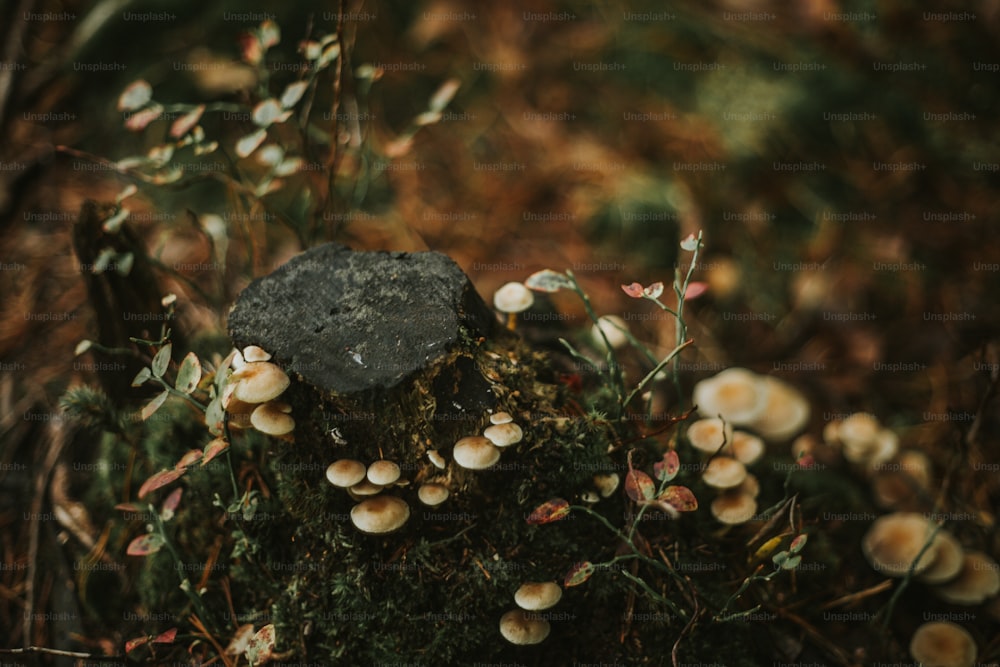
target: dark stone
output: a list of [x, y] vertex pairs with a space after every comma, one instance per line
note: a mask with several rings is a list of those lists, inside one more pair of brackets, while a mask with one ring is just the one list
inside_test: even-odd
[[344, 395], [391, 389], [447, 354], [465, 335], [472, 338], [488, 337], [497, 326], [496, 316], [480, 297], [463, 271], [449, 258], [437, 252], [404, 253], [358, 252], [337, 244], [325, 244], [302, 253], [267, 276], [254, 280], [240, 295], [229, 316], [229, 331], [237, 347], [255, 343], [271, 353], [277, 363], [318, 389]]

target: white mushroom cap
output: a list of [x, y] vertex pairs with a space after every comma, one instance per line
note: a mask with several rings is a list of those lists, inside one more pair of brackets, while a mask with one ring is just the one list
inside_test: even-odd
[[740, 485], [745, 479], [747, 475], [746, 467], [738, 460], [725, 456], [719, 456], [709, 461], [702, 475], [702, 480], [710, 486], [720, 489], [729, 489]]
[[469, 436], [461, 439], [455, 444], [452, 456], [456, 463], [463, 468], [474, 470], [480, 470], [488, 468], [499, 461], [501, 451], [493, 445], [487, 438], [480, 436]]
[[498, 412], [491, 415], [490, 420], [491, 424], [501, 424], [508, 423], [513, 421], [513, 417], [509, 413], [505, 412]]
[[295, 422], [289, 413], [292, 408], [287, 403], [276, 401], [270, 401], [256, 407], [251, 414], [250, 421], [254, 428], [263, 433], [276, 436], [284, 435], [294, 430]]
[[[907, 512], [897, 512], [879, 517], [872, 525], [862, 540], [862, 549], [867, 559], [874, 569], [890, 577], [903, 577], [929, 540], [933, 527], [923, 515]], [[937, 544], [932, 542], [914, 568], [914, 573], [918, 574], [928, 569], [936, 556]]]
[[760, 482], [754, 474], [747, 473], [745, 479], [737, 486], [730, 490], [733, 492], [737, 492], [747, 494], [754, 498], [757, 498], [760, 492]]
[[962, 567], [957, 577], [946, 583], [935, 587], [935, 593], [944, 600], [953, 604], [972, 605], [977, 605], [1000, 592], [1000, 567], [991, 557], [984, 553], [976, 551], [967, 551], [964, 557]]
[[785, 442], [802, 431], [807, 426], [811, 412], [810, 405], [805, 396], [790, 384], [779, 379], [769, 376], [762, 376], [761, 379], [766, 397], [765, 405], [761, 415], [746, 425], [766, 440], [776, 443]]
[[270, 362], [247, 363], [240, 369], [233, 373], [231, 380], [237, 383], [232, 395], [236, 399], [249, 403], [264, 403], [278, 397], [290, 384], [289, 378], [281, 368]]
[[514, 645], [531, 645], [540, 643], [549, 635], [551, 627], [548, 621], [524, 610], [516, 609], [504, 614], [500, 620], [500, 632], [505, 639]]
[[593, 476], [593, 481], [602, 498], [610, 497], [618, 488], [620, 481], [620, 476], [616, 473], [607, 473], [605, 474], [598, 474]]
[[268, 361], [271, 359], [272, 355], [259, 346], [253, 345], [249, 345], [242, 349], [242, 357], [247, 362], [259, 362]]
[[375, 484], [366, 478], [358, 483], [349, 487], [348, 491], [352, 498], [357, 499], [377, 495], [385, 488], [381, 485]]
[[765, 451], [765, 445], [762, 439], [749, 433], [742, 431], [734, 431], [728, 445], [723, 452], [732, 456], [745, 465], [751, 465], [759, 460], [763, 455]]
[[518, 313], [526, 310], [532, 306], [534, 302], [534, 296], [531, 290], [521, 283], [517, 282], [508, 282], [499, 288], [494, 295], [494, 305], [496, 309], [504, 313]]
[[746, 426], [761, 418], [767, 408], [769, 385], [762, 377], [744, 368], [729, 368], [696, 384], [693, 394], [694, 401], [697, 405], [699, 414], [708, 417], [721, 416], [726, 422], [736, 426]]
[[401, 527], [408, 519], [410, 515], [410, 510], [406, 502], [399, 498], [387, 495], [380, 495], [363, 501], [351, 509], [351, 519], [353, 524], [363, 532], [371, 534], [382, 534], [391, 532]]
[[425, 483], [420, 486], [418, 490], [418, 498], [423, 504], [434, 507], [441, 504], [449, 497], [450, 493], [448, 488], [442, 484], [434, 483]]
[[733, 429], [731, 424], [724, 423], [722, 419], [712, 417], [697, 420], [688, 425], [687, 437], [692, 446], [701, 451], [714, 454], [725, 443], [732, 443]]
[[526, 582], [521, 585], [515, 593], [514, 597], [516, 604], [524, 610], [537, 611], [548, 609], [558, 603], [562, 596], [562, 588], [555, 582]]
[[836, 433], [838, 439], [842, 445], [845, 458], [852, 463], [865, 463], [884, 448], [885, 442], [880, 442], [879, 437], [882, 433], [882, 429], [878, 421], [873, 415], [866, 413], [856, 413], [851, 415], [839, 424]]
[[[605, 315], [598, 318], [597, 323], [592, 326], [591, 335], [596, 345], [601, 349], [605, 349], [604, 339], [605, 336], [612, 349], [620, 349], [624, 347], [629, 343], [628, 338], [625, 333], [628, 329], [627, 323], [620, 317], [616, 315]], [[603, 338], [601, 332], [605, 333]]]
[[730, 490], [722, 493], [713, 500], [710, 506], [711, 514], [721, 523], [729, 525], [736, 525], [745, 523], [753, 518], [757, 510], [757, 501], [752, 495], [736, 490]]
[[380, 460], [374, 462], [368, 467], [366, 476], [368, 480], [374, 484], [382, 486], [387, 486], [396, 482], [400, 477], [401, 472], [399, 466], [395, 462], [386, 460]]
[[918, 628], [911, 639], [909, 650], [910, 654], [917, 663], [925, 667], [973, 667], [977, 658], [977, 649], [974, 639], [963, 627], [950, 622], [936, 621], [925, 623]]
[[347, 488], [355, 485], [365, 479], [366, 469], [362, 462], [351, 459], [340, 459], [330, 464], [326, 471], [326, 477], [331, 484], [338, 487]]
[[518, 443], [523, 439], [523, 432], [520, 426], [512, 422], [506, 422], [508, 423], [496, 424], [487, 427], [482, 434], [497, 447], [504, 447]]
[[446, 462], [443, 456], [436, 450], [427, 450], [427, 456], [434, 466], [438, 468], [443, 470], [446, 466]]
[[956, 538], [948, 531], [940, 529], [935, 539], [937, 549], [935, 557], [928, 568], [915, 577], [921, 581], [931, 584], [942, 584], [956, 578], [962, 570], [965, 561], [964, 556], [964, 550]]

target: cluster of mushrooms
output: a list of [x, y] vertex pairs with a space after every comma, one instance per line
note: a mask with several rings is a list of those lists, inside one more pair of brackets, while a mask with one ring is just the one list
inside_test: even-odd
[[806, 398], [791, 385], [779, 379], [740, 368], [729, 368], [696, 384], [693, 399], [702, 418], [690, 424], [687, 431], [687, 438], [692, 447], [710, 456], [702, 476], [704, 482], [720, 492], [710, 505], [712, 516], [721, 523], [729, 525], [741, 524], [751, 520], [756, 513], [760, 482], [746, 469], [761, 459], [765, 452], [765, 441], [776, 443], [787, 441], [805, 428], [810, 417], [810, 407]]
[[[332, 462], [326, 470], [327, 480], [336, 487], [345, 489], [358, 504], [351, 510], [351, 521], [358, 530], [370, 534], [387, 534], [401, 528], [410, 517], [410, 508], [404, 499], [395, 496], [381, 494], [383, 490], [395, 486], [407, 486], [409, 481], [401, 479], [401, 467], [395, 462], [381, 458], [367, 466], [359, 460], [345, 458]], [[524, 433], [507, 412], [498, 412], [490, 416], [491, 425], [484, 430], [482, 436], [466, 436], [455, 443], [451, 456], [458, 466], [471, 470], [483, 470], [497, 463], [500, 457], [500, 448], [520, 442]], [[418, 501], [429, 507], [436, 507], [448, 499], [450, 490], [443, 480], [431, 480], [420, 485], [417, 491]], [[428, 450], [427, 455], [433, 466], [443, 471], [447, 466], [447, 460], [436, 450]]]
[[222, 406], [229, 414], [233, 415], [235, 424], [245, 427], [247, 423], [260, 432], [275, 436], [285, 436], [294, 430], [295, 422], [290, 413], [292, 408], [288, 403], [277, 400], [290, 384], [289, 377], [280, 367], [270, 361], [271, 355], [258, 346], [252, 345], [233, 352], [231, 363], [233, 372], [223, 392], [221, 400]]
[[[988, 555], [979, 551], [965, 550], [953, 534], [936, 526], [927, 516], [914, 512], [895, 512], [878, 517], [862, 539], [862, 551], [873, 568], [889, 577], [904, 577], [912, 569], [914, 578], [925, 584], [944, 602], [959, 605], [979, 605], [1000, 593], [1000, 565]], [[935, 621], [922, 625], [914, 634], [910, 648], [911, 655], [920, 663], [972, 667], [976, 658], [976, 646], [970, 634], [959, 625], [949, 622]], [[940, 651], [943, 646], [950, 646], [947, 652]]]
[[540, 643], [550, 635], [551, 627], [549, 621], [537, 612], [546, 610], [556, 605], [562, 597], [562, 590], [556, 582], [526, 582], [519, 587], [514, 596], [515, 602], [519, 608], [507, 612], [500, 618], [500, 632], [505, 639], [514, 645], [531, 645]]

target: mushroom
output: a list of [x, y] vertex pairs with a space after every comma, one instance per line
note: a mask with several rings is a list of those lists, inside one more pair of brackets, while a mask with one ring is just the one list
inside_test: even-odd
[[431, 507], [439, 505], [445, 501], [450, 495], [448, 488], [442, 484], [434, 483], [424, 483], [418, 489], [418, 499], [424, 504]]
[[514, 598], [517, 605], [524, 610], [537, 611], [548, 609], [558, 603], [562, 595], [562, 590], [558, 584], [553, 582], [526, 582], [521, 585], [515, 593]]
[[249, 362], [232, 374], [231, 379], [237, 383], [232, 395], [236, 399], [249, 403], [264, 403], [278, 397], [290, 384], [289, 378], [281, 368], [270, 362]]
[[736, 525], [744, 523], [752, 519], [757, 511], [757, 500], [751, 495], [735, 489], [721, 494], [712, 501], [710, 507], [711, 515], [721, 523], [729, 525]]
[[513, 417], [509, 413], [505, 412], [497, 412], [497, 413], [490, 415], [490, 422], [495, 425], [500, 424], [508, 423], [513, 421]]
[[928, 569], [936, 556], [937, 545], [936, 541], [928, 547], [917, 563], [914, 562], [930, 538], [932, 531], [932, 526], [925, 517], [917, 513], [897, 512], [877, 518], [862, 539], [862, 550], [872, 567], [882, 573], [892, 577], [903, 577], [913, 564], [913, 574], [918, 574]]
[[745, 480], [747, 473], [744, 464], [737, 460], [726, 456], [720, 456], [710, 460], [702, 475], [702, 480], [708, 485], [718, 489], [728, 489], [738, 486]]
[[732, 456], [745, 465], [751, 465], [757, 461], [763, 456], [765, 449], [764, 441], [760, 438], [749, 433], [741, 431], [734, 431], [728, 445], [723, 450], [723, 452]]
[[361, 498], [378, 495], [384, 488], [382, 485], [375, 484], [366, 478], [356, 484], [355, 484], [348, 488], [349, 494], [356, 500]]
[[944, 621], [926, 622], [918, 628], [912, 637], [909, 647], [910, 654], [916, 662], [924, 667], [973, 667], [977, 658], [977, 649], [974, 639], [966, 630], [954, 623]]
[[492, 442], [496, 447], [504, 447], [518, 443], [523, 439], [523, 432], [520, 426], [512, 422], [495, 424], [488, 427], [483, 431], [483, 436]]
[[758, 416], [746, 425], [766, 440], [776, 443], [785, 442], [803, 430], [809, 421], [811, 410], [808, 400], [796, 389], [788, 383], [770, 376], [764, 376], [760, 378], [766, 398], [764, 408]]
[[964, 605], [977, 605], [1000, 592], [1000, 574], [997, 562], [984, 553], [976, 551], [969, 551], [965, 553], [961, 568], [957, 576], [950, 581], [934, 588], [936, 594], [946, 602]]
[[514, 645], [531, 645], [540, 643], [549, 635], [551, 627], [548, 621], [521, 609], [515, 609], [504, 614], [500, 620], [500, 632], [505, 639]]
[[270, 435], [279, 436], [287, 434], [294, 430], [295, 424], [294, 418], [289, 414], [291, 406], [286, 403], [278, 401], [270, 401], [256, 407], [251, 414], [250, 421], [254, 428], [263, 433]]
[[494, 294], [494, 305], [497, 310], [508, 315], [507, 328], [514, 330], [516, 322], [516, 314], [528, 309], [534, 304], [534, 295], [526, 286], [518, 282], [508, 282], [499, 288]]
[[729, 368], [710, 378], [704, 379], [695, 385], [693, 397], [700, 414], [706, 417], [720, 417], [735, 426], [746, 426], [761, 418], [767, 408], [769, 385], [758, 375], [747, 369], [741, 368]]
[[330, 464], [326, 471], [326, 477], [331, 484], [338, 487], [347, 488], [354, 486], [366, 478], [366, 468], [362, 462], [351, 459], [340, 459]]
[[351, 521], [360, 531], [371, 534], [382, 534], [389, 533], [398, 529], [408, 520], [410, 513], [409, 506], [402, 499], [387, 495], [380, 495], [363, 501], [351, 509]]
[[269, 361], [272, 355], [259, 346], [253, 345], [249, 345], [242, 349], [242, 357], [247, 362], [260, 362]]
[[608, 498], [615, 492], [618, 487], [621, 479], [617, 473], [607, 473], [605, 474], [598, 474], [593, 476], [593, 481], [602, 498]]
[[943, 529], [938, 531], [935, 541], [937, 546], [936, 554], [929, 567], [915, 577], [921, 581], [931, 584], [942, 584], [956, 578], [963, 569], [964, 561], [964, 551], [957, 539], [949, 532]]
[[488, 438], [480, 436], [470, 436], [460, 439], [454, 446], [452, 455], [456, 463], [463, 468], [474, 470], [480, 470], [488, 468], [496, 463], [500, 457], [500, 450], [493, 445]]
[[399, 466], [394, 462], [386, 460], [380, 460], [374, 462], [368, 467], [366, 477], [372, 483], [383, 487], [391, 485], [399, 479], [401, 474]]
[[688, 440], [694, 448], [704, 452], [713, 454], [720, 450], [724, 443], [731, 443], [733, 436], [733, 429], [731, 425], [724, 422], [719, 418], [714, 417], [697, 420], [688, 425], [687, 436]]
[[605, 338], [612, 349], [620, 349], [626, 346], [629, 342], [627, 334], [628, 327], [625, 321], [620, 317], [616, 315], [605, 315], [598, 318], [597, 322], [592, 327], [591, 335], [597, 346], [601, 349], [606, 349]]
[[436, 450], [427, 450], [427, 456], [434, 466], [438, 468], [443, 470], [446, 466], [446, 462], [442, 455]]

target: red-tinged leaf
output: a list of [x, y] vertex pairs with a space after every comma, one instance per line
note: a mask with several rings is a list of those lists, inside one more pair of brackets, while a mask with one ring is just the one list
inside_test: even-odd
[[143, 407], [140, 413], [141, 420], [145, 421], [155, 413], [163, 404], [169, 396], [169, 392], [165, 390], [158, 395]]
[[544, 269], [533, 274], [524, 281], [525, 286], [535, 291], [550, 293], [558, 292], [560, 289], [572, 288], [572, 283], [565, 275], [549, 269]]
[[172, 628], [162, 633], [151, 641], [154, 643], [167, 644], [174, 642], [178, 631], [177, 628]]
[[566, 517], [570, 511], [569, 503], [565, 500], [560, 498], [555, 498], [544, 503], [536, 508], [527, 518], [527, 524], [540, 525], [546, 524], [560, 520]]
[[202, 450], [198, 449], [192, 449], [185, 453], [179, 461], [175, 465], [175, 469], [180, 469], [192, 466], [202, 458], [203, 454]]
[[163, 470], [155, 474], [146, 480], [138, 492], [138, 497], [142, 498], [149, 493], [155, 490], [174, 482], [185, 474], [186, 469], [174, 469], [170, 470]]
[[228, 449], [229, 444], [223, 437], [217, 437], [210, 442], [205, 448], [201, 464], [203, 466]]
[[150, 636], [144, 636], [142, 637], [135, 638], [126, 641], [124, 648], [126, 654], [130, 653], [140, 646], [141, 646], [149, 642], [151, 638]]
[[596, 569], [592, 562], [585, 561], [584, 562], [576, 563], [567, 573], [564, 580], [564, 586], [567, 587], [577, 586], [585, 582], [592, 576]]
[[149, 83], [143, 80], [137, 80], [128, 85], [119, 97], [117, 107], [119, 111], [132, 111], [140, 108], [147, 104], [152, 98], [152, 89]]
[[251, 65], [255, 65], [259, 64], [263, 56], [264, 50], [257, 36], [251, 33], [243, 33], [239, 38], [241, 56], [245, 62]]
[[145, 510], [145, 508], [136, 504], [132, 503], [122, 503], [115, 506], [114, 509], [127, 512], [134, 513], [139, 513]]
[[262, 664], [270, 661], [276, 641], [274, 624], [268, 624], [257, 631], [250, 641], [246, 649], [246, 654], [247, 658], [251, 664], [256, 665]]
[[632, 469], [626, 474], [625, 481], [625, 491], [629, 498], [636, 502], [652, 499], [655, 494], [655, 485], [652, 479], [645, 473], [641, 471]]
[[172, 123], [170, 131], [170, 136], [174, 138], [181, 138], [197, 125], [203, 114], [206, 108], [204, 103], [186, 114], [178, 118]]
[[634, 282], [629, 285], [621, 285], [622, 290], [629, 296], [633, 298], [642, 298], [643, 294], [643, 287], [639, 282]]
[[175, 514], [176, 510], [179, 505], [183, 492], [183, 488], [179, 487], [172, 492], [171, 493], [164, 502], [161, 508], [161, 519], [166, 522], [171, 520]]
[[809, 454], [804, 454], [798, 458], [796, 462], [799, 467], [805, 469], [811, 469], [815, 464], [815, 460], [813, 456]]
[[265, 49], [271, 48], [280, 42], [280, 31], [279, 27], [275, 21], [268, 19], [261, 23], [259, 31], [261, 43]]
[[643, 289], [643, 295], [649, 298], [654, 299], [658, 298], [662, 294], [664, 290], [664, 284], [661, 282], [655, 282], [648, 286]]
[[661, 461], [654, 464], [654, 474], [657, 479], [662, 482], [670, 481], [676, 477], [680, 467], [679, 458], [675, 450], [672, 449], [665, 452]]
[[165, 543], [163, 537], [157, 533], [147, 533], [131, 541], [127, 548], [126, 555], [137, 556], [146, 556], [155, 553], [161, 549]]
[[796, 537], [791, 543], [789, 549], [790, 553], [797, 554], [805, 545], [807, 541], [808, 537], [806, 534], [801, 534]]
[[708, 283], [702, 282], [690, 282], [687, 287], [683, 298], [687, 301], [693, 300], [704, 294], [708, 289]]
[[687, 512], [696, 510], [698, 507], [698, 502], [692, 491], [686, 486], [668, 486], [658, 497], [657, 499], [669, 505], [680, 512]]
[[130, 114], [125, 123], [125, 129], [136, 132], [144, 130], [148, 125], [159, 118], [163, 112], [163, 108], [159, 105], [155, 105]]

